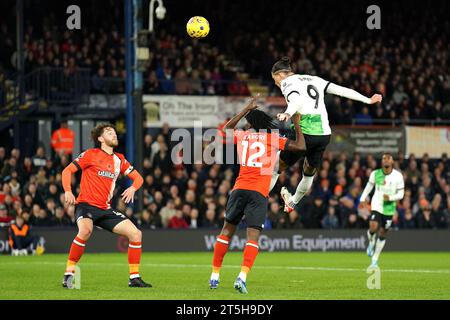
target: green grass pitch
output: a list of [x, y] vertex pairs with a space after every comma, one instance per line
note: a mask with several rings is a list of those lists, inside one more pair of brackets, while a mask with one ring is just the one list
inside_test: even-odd
[[270, 299], [278, 300], [303, 299], [450, 299], [450, 253], [400, 253], [390, 252], [382, 253], [379, 263], [381, 270], [381, 289], [367, 289], [367, 280], [370, 275], [365, 272], [371, 260], [363, 253], [298, 253], [292, 252], [260, 253], [247, 279], [248, 295], [242, 295], [234, 291], [233, 283], [240, 269], [242, 254], [238, 252], [229, 252], [225, 258], [221, 274], [221, 281], [218, 290], [209, 290], [208, 283], [212, 253], [144, 253], [141, 262], [141, 273], [144, 279], [152, 284], [153, 288], [147, 289], [127, 288], [128, 268], [126, 254], [85, 254], [79, 265], [81, 269], [81, 290], [69, 290], [61, 288], [61, 281], [65, 266], [66, 254], [45, 254], [41, 256], [16, 257], [0, 256], [0, 299], [151, 299], [162, 300], [197, 299], [208, 300], [225, 299], [229, 300]]

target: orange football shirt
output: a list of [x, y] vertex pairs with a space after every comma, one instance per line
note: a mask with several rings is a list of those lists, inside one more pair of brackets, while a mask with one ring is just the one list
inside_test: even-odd
[[98, 147], [93, 149], [89, 149], [79, 155], [73, 162], [82, 173], [80, 187], [80, 194], [78, 195], [76, 203], [85, 203], [105, 210], [110, 208], [110, 202], [112, 198], [117, 178], [121, 174], [127, 175], [134, 170], [131, 165], [122, 154], [118, 153], [109, 154]]
[[234, 136], [238, 151], [238, 157], [240, 164], [240, 170], [239, 175], [235, 183], [233, 190], [238, 189], [257, 191], [266, 197], [268, 196], [272, 174], [276, 163], [276, 159], [278, 150], [284, 150], [286, 144], [287, 138], [281, 137], [276, 133], [270, 133], [235, 130]]

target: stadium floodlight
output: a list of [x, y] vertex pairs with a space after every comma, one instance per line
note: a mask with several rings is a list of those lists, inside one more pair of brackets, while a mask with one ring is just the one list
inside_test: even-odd
[[[167, 9], [164, 7], [163, 0], [152, 0], [150, 1], [149, 12], [149, 31], [152, 32], [153, 32], [154, 28], [154, 24], [153, 19], [154, 12], [156, 13], [156, 17], [161, 20], [164, 19]], [[155, 1], [159, 2], [155, 12], [154, 5]]]

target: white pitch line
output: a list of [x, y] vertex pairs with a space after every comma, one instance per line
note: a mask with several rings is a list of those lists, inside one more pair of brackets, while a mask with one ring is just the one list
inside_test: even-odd
[[[366, 272], [367, 269], [351, 268], [327, 267], [316, 267], [294, 266], [254, 266], [255, 269], [292, 270], [315, 271], [327, 271], [350, 272]], [[380, 268], [380, 271], [384, 272], [401, 273], [418, 273], [441, 274], [450, 274], [450, 270], [446, 269], [429, 270], [423, 269], [386, 269]], [[147, 267], [157, 267], [180, 268], [211, 268], [211, 265], [207, 264], [162, 264], [144, 263], [140, 266]], [[15, 262], [2, 262], [0, 265], [21, 265], [25, 264], [30, 265], [30, 264], [39, 265], [65, 265], [65, 262], [27, 262], [23, 263]], [[80, 265], [90, 266], [88, 265], [97, 266], [102, 266], [106, 264], [110, 266], [125, 266], [127, 263], [100, 263], [82, 262]], [[240, 268], [240, 266], [223, 265], [224, 268]]]

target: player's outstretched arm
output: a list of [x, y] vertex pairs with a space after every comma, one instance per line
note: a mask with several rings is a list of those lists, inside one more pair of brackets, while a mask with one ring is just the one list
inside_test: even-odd
[[229, 129], [234, 129], [239, 122], [248, 112], [257, 108], [258, 107], [256, 103], [258, 98], [259, 98], [259, 94], [254, 97], [252, 97], [250, 101], [242, 111], [229, 120], [226, 124], [222, 129], [224, 132]]
[[330, 83], [327, 88], [325, 92], [332, 94], [347, 98], [353, 100], [362, 102], [366, 104], [373, 104], [378, 103], [382, 101], [382, 96], [379, 94], [375, 94], [370, 98], [366, 97], [363, 95], [352, 89], [337, 85], [333, 83]]
[[134, 201], [134, 195], [137, 190], [142, 186], [144, 180], [143, 179], [141, 175], [135, 170], [133, 170], [128, 176], [133, 182], [134, 183], [121, 194], [122, 198], [123, 201], [127, 204], [131, 202], [132, 204]]
[[72, 163], [69, 165], [63, 170], [62, 175], [62, 183], [65, 193], [65, 202], [66, 206], [69, 206], [75, 204], [75, 197], [72, 192], [71, 183], [71, 178], [72, 174], [78, 171], [78, 170], [77, 166]]

